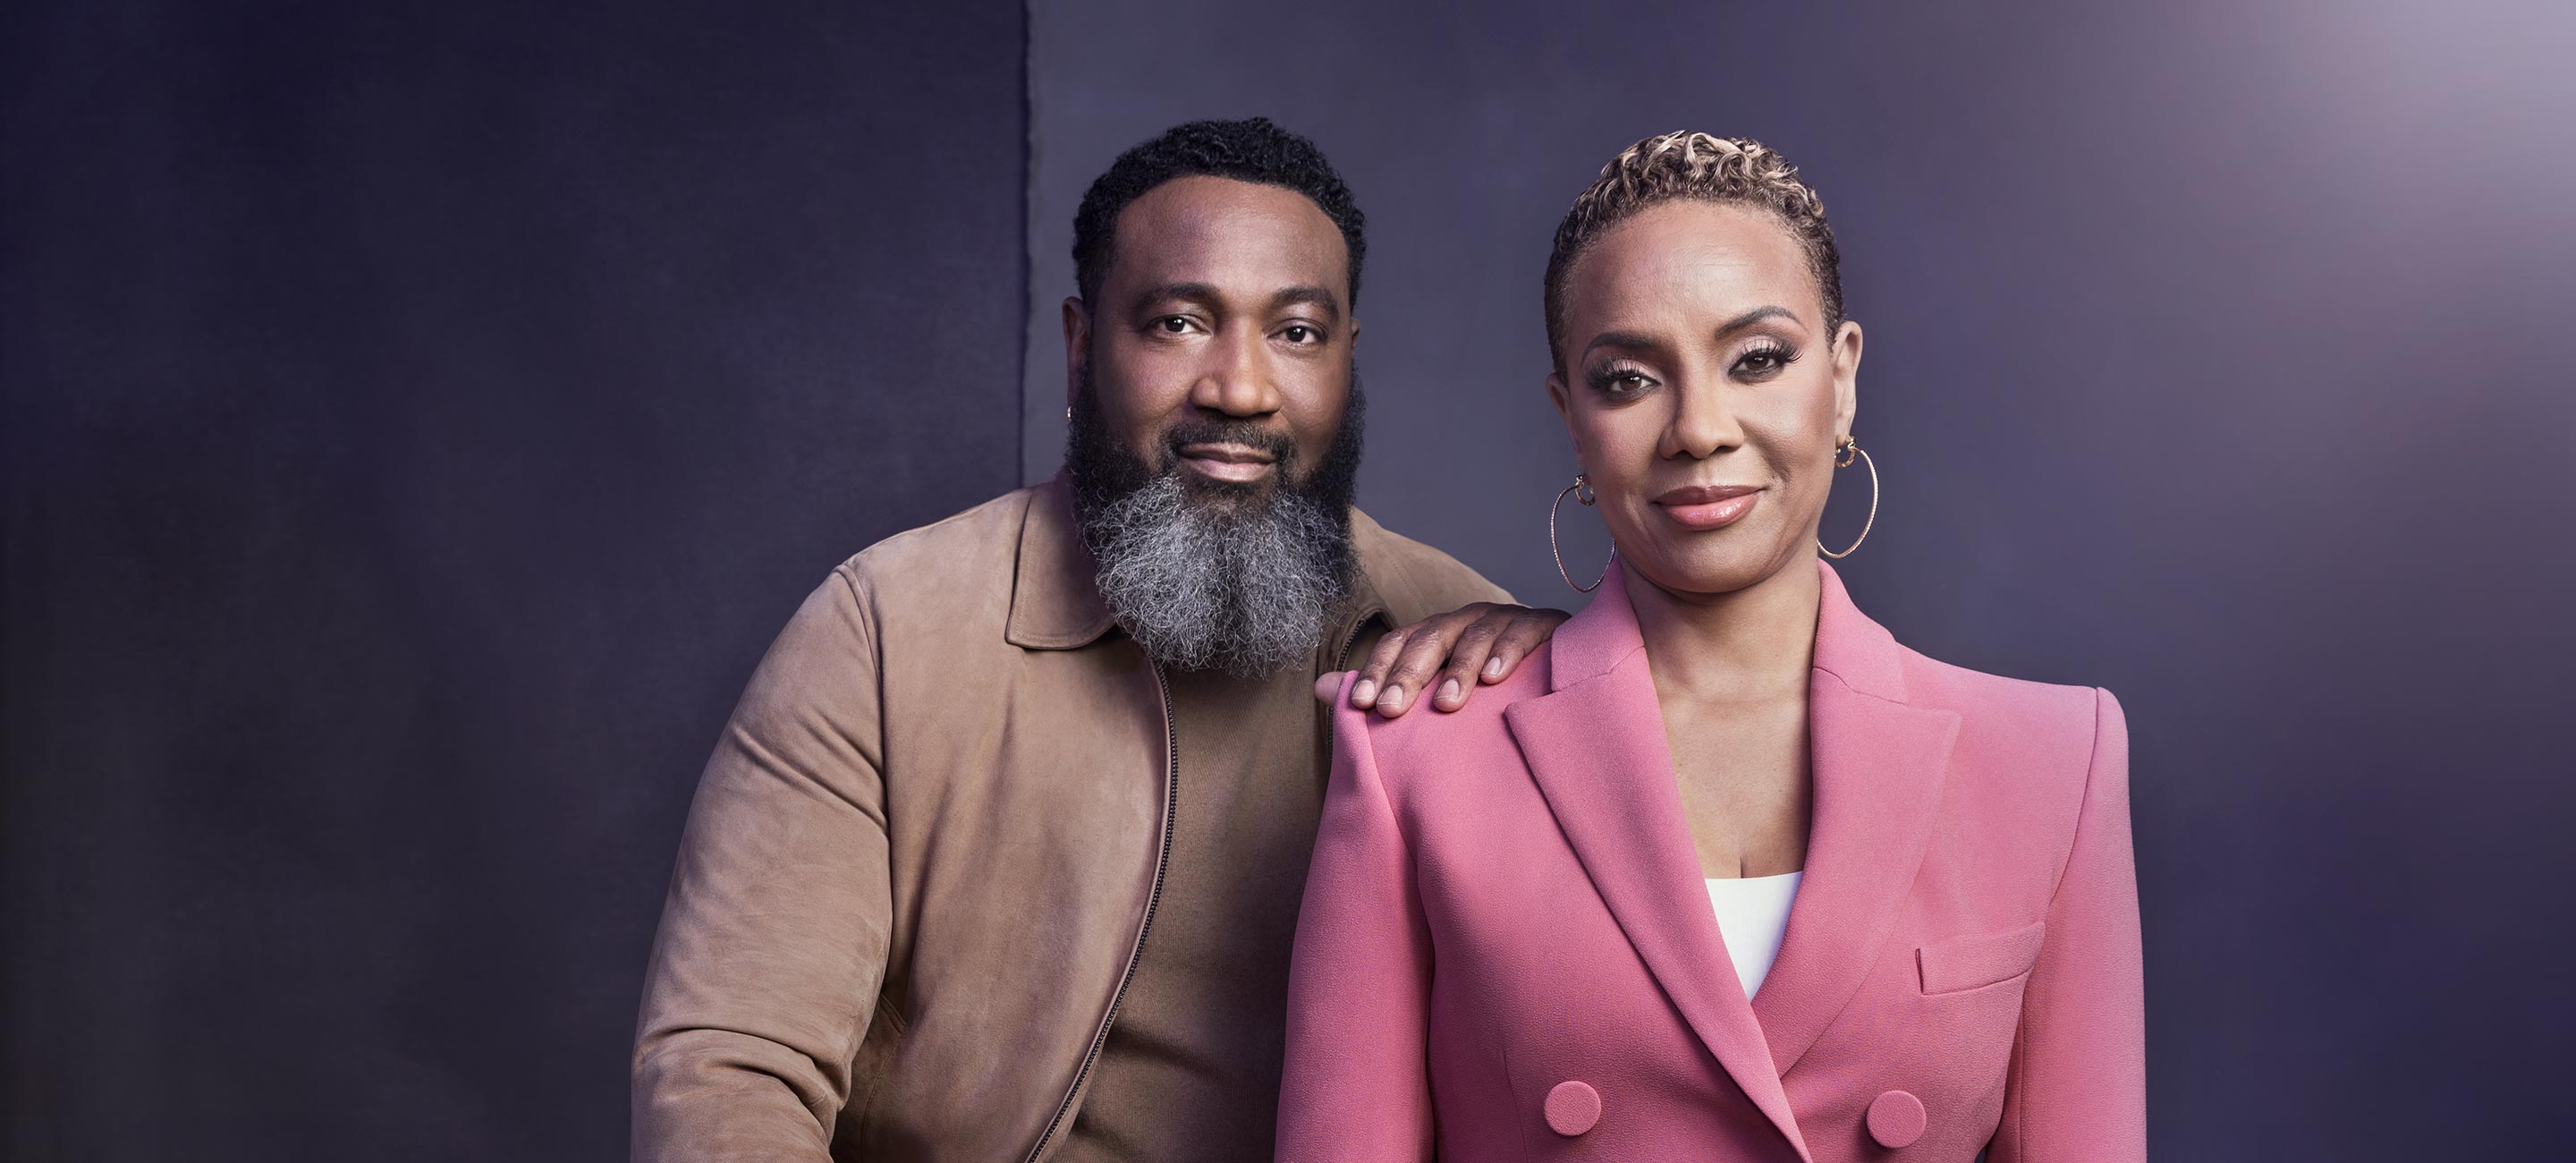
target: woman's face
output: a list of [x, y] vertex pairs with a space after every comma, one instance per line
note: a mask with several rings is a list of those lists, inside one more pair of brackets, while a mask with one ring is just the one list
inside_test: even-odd
[[1560, 326], [1567, 363], [1547, 380], [1621, 557], [1631, 571], [1676, 596], [1725, 594], [1755, 584], [1808, 557], [1830, 486], [1836, 443], [1851, 427], [1862, 334], [1849, 322], [1824, 335], [1820, 290], [1790, 229], [1761, 208], [1675, 200], [1644, 210], [1601, 236], [1566, 272]]

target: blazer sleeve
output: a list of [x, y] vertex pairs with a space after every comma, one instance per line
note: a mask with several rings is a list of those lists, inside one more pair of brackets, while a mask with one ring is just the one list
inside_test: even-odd
[[697, 786], [649, 967], [631, 1066], [633, 1160], [827, 1160], [834, 1124], [849, 1095], [851, 1065], [877, 1000], [887, 958], [891, 903], [880, 761], [877, 669], [867, 613], [845, 566], [808, 597], [760, 663]]
[[2007, 1081], [2004, 1107], [1990, 1157], [1994, 1163], [2141, 1163], [2146, 1157], [2144, 1022], [2141, 937], [2129, 810], [2128, 737], [2123, 710], [2108, 690], [2096, 690], [2096, 732], [2087, 784], [2070, 855], [2045, 919], [2044, 947], [2027, 984], [2020, 1031]]
[[1347, 675], [1335, 705], [1333, 763], [1292, 957], [1276, 1158], [1282, 1163], [1388, 1163], [1431, 1159], [1434, 1126], [1426, 1062], [1431, 943], [1416, 891], [1413, 861], [1376, 766], [1365, 712], [1349, 707]]

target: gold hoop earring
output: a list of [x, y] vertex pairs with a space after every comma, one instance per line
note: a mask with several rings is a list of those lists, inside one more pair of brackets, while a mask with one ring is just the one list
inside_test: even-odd
[[1597, 495], [1584, 475], [1578, 474], [1573, 483], [1560, 493], [1551, 506], [1549, 525], [1551, 552], [1561, 576], [1570, 587], [1581, 593], [1591, 593], [1601, 585], [1611, 564], [1616, 558], [1615, 544], [1601, 574], [1590, 587], [1575, 583], [1567, 571], [1558, 546], [1556, 517], [1567, 494], [1574, 494], [1582, 506], [1591, 507], [1596, 503]]
[[1849, 467], [1856, 456], [1868, 469], [1872, 485], [1872, 502], [1861, 533], [1850, 546], [1840, 552], [1829, 550], [1818, 538], [1817, 549], [1831, 559], [1842, 559], [1855, 552], [1866, 538], [1873, 524], [1879, 501], [1880, 485], [1873, 458], [1846, 434], [1837, 445], [1838, 458], [1835, 463], [1837, 468]]

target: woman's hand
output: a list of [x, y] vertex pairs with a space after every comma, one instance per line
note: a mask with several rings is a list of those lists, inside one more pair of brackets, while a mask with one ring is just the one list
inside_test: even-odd
[[1481, 602], [1392, 631], [1379, 641], [1351, 689], [1351, 705], [1391, 718], [1402, 715], [1430, 691], [1432, 705], [1445, 712], [1462, 708], [1477, 685], [1503, 681], [1571, 615], [1563, 611]]

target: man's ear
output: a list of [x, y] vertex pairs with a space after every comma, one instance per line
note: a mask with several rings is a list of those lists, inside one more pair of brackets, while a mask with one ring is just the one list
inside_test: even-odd
[[1066, 384], [1068, 405], [1072, 403], [1079, 390], [1084, 362], [1089, 357], [1091, 321], [1086, 302], [1080, 296], [1069, 296], [1063, 300], [1061, 308], [1066, 357]]

